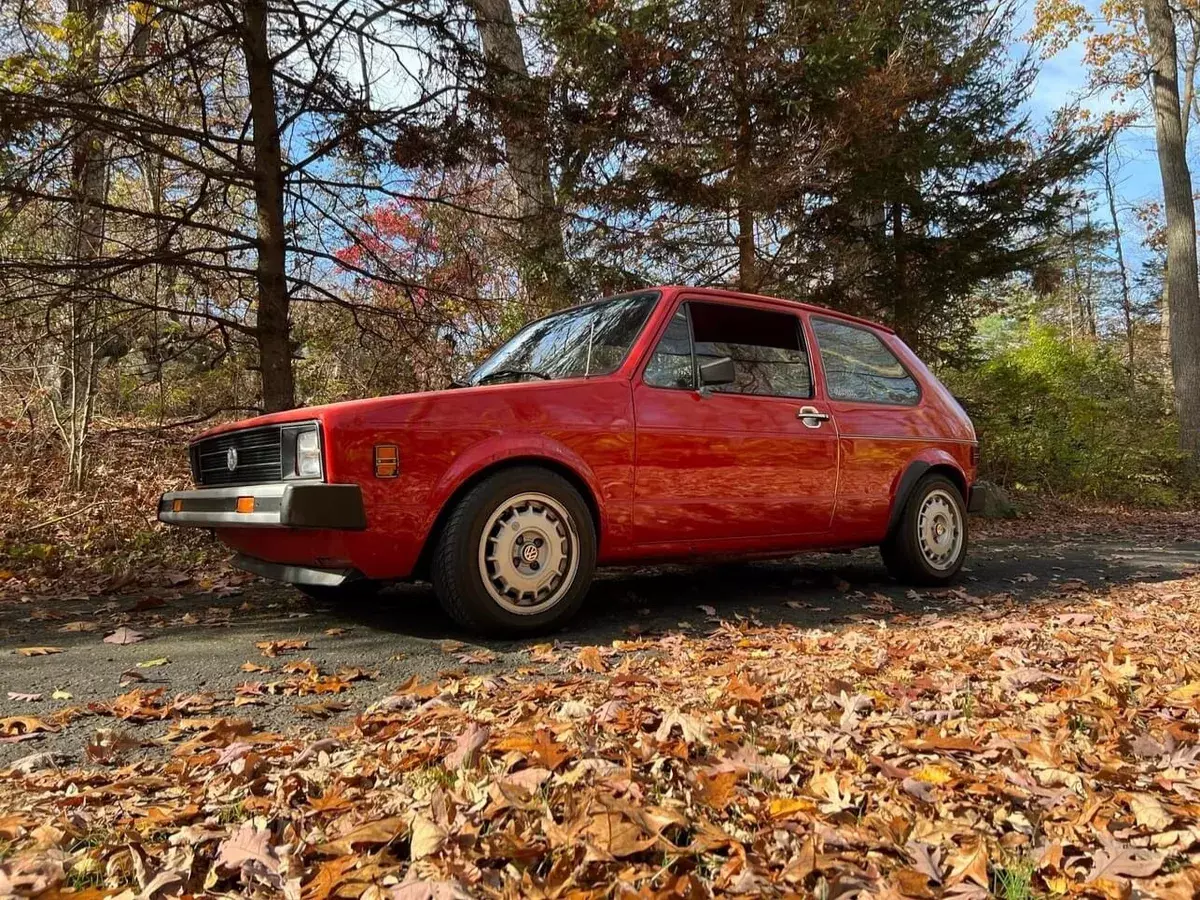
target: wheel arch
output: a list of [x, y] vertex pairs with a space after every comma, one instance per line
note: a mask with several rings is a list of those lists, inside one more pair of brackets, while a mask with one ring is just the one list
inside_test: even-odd
[[886, 535], [891, 536], [898, 526], [905, 507], [918, 482], [928, 474], [940, 474], [949, 478], [958, 489], [965, 507], [969, 499], [969, 487], [965, 473], [950, 455], [943, 452], [935, 452], [911, 461], [900, 475], [894, 492]]
[[428, 577], [431, 555], [444, 525], [452, 510], [469, 491], [488, 478], [502, 471], [525, 467], [539, 467], [558, 475], [569, 483], [577, 490], [587, 506], [596, 532], [597, 545], [601, 540], [603, 519], [600, 504], [589, 480], [576, 468], [559, 458], [533, 453], [505, 457], [479, 466], [461, 478], [440, 504], [432, 523], [426, 530], [421, 549], [412, 573], [415, 578], [424, 579]]

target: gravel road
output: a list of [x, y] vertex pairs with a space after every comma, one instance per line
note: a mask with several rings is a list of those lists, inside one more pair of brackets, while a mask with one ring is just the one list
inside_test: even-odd
[[[0, 604], [0, 717], [27, 716], [48, 719], [61, 709], [108, 702], [128, 690], [165, 688], [166, 698], [206, 693], [227, 701], [244, 682], [281, 680], [281, 666], [308, 658], [325, 674], [351, 665], [377, 674], [335, 697], [300, 698], [266, 692], [244, 707], [220, 706], [209, 714], [247, 717], [261, 730], [315, 732], [329, 725], [297, 710], [296, 705], [332, 699], [349, 705], [330, 721], [345, 720], [415, 674], [426, 680], [445, 670], [506, 671], [531, 664], [531, 646], [553, 640], [574, 644], [603, 644], [640, 634], [709, 630], [726, 618], [831, 630], [856, 621], [935, 613], [949, 617], [966, 604], [1004, 602], [997, 594], [1009, 594], [1019, 602], [1037, 602], [1082, 589], [1165, 580], [1200, 569], [1200, 528], [1158, 528], [1115, 531], [1104, 529], [1067, 535], [1033, 534], [985, 538], [975, 543], [958, 591], [915, 592], [888, 579], [875, 551], [800, 556], [786, 561], [695, 567], [660, 567], [602, 572], [579, 619], [555, 636], [526, 641], [482, 642], [456, 629], [441, 613], [428, 586], [399, 587], [366, 604], [338, 608], [308, 600], [292, 590], [259, 581], [204, 592], [187, 585], [173, 591], [114, 596], [23, 598]], [[153, 741], [167, 730], [171, 720], [135, 725], [104, 716], [81, 715], [59, 731], [33, 740], [0, 744], [0, 764], [40, 751], [56, 751], [82, 762], [84, 747], [99, 728], [118, 729], [143, 745], [138, 752], [158, 752]], [[266, 659], [257, 641], [307, 640], [308, 649]], [[102, 639], [123, 623], [146, 637], [135, 644], [115, 645]], [[56, 647], [64, 652], [26, 657], [17, 648]], [[132, 669], [147, 681], [122, 684], [122, 674]], [[248, 673], [240, 668], [248, 662], [269, 667], [269, 672]], [[41, 695], [39, 700], [12, 699], [9, 693]], [[166, 663], [140, 668], [136, 664], [165, 659]]]

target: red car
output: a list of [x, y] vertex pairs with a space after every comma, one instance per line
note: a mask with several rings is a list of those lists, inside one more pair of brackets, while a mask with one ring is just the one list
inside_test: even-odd
[[195, 490], [164, 494], [157, 514], [164, 523], [213, 528], [244, 569], [323, 595], [348, 595], [398, 580], [429, 579], [450, 616], [474, 631], [530, 633], [562, 623], [580, 608], [597, 565], [734, 556], [787, 556], [803, 550], [880, 546], [888, 569], [900, 579], [926, 585], [946, 584], [961, 569], [967, 545], [967, 509], [978, 456], [973, 424], [953, 397], [890, 329], [843, 314], [796, 302], [710, 289], [659, 287], [574, 307], [529, 324], [454, 389], [340, 403], [273, 414], [216, 428], [190, 444]]

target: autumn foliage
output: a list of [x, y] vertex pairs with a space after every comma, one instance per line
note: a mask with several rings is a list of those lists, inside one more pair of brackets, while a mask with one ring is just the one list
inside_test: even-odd
[[302, 658], [306, 642], [269, 642], [245, 668], [250, 680], [232, 696], [136, 688], [108, 703], [0, 720], [0, 741], [30, 741], [59, 730], [151, 721], [168, 723], [151, 756], [132, 756], [107, 727], [88, 748], [89, 763], [65, 771], [37, 752], [0, 774], [0, 893], [89, 896], [160, 897], [213, 893], [304, 898], [827, 896], [831, 897], [1193, 897], [1200, 888], [1200, 802], [1195, 789], [1200, 761], [1200, 577], [1093, 592], [1074, 580], [1027, 606], [1004, 594], [980, 597], [958, 590], [924, 598], [944, 614], [901, 615], [883, 595], [862, 596], [863, 616], [842, 630], [771, 627], [709, 616], [705, 634], [636, 635], [597, 647], [548, 642], [527, 649], [527, 664], [504, 674], [478, 674], [491, 654], [446, 641], [446, 670], [432, 680], [414, 676], [347, 723], [306, 735], [261, 733], [238, 710], [268, 692], [292, 696], [308, 716], [330, 715], [348, 705], [333, 698], [370, 673], [350, 668], [326, 673]]

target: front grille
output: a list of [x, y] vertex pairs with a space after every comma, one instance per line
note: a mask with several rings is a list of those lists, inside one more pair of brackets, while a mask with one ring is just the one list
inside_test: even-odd
[[[265, 426], [220, 435], [200, 441], [192, 445], [190, 452], [194, 481], [199, 486], [228, 486], [276, 482], [282, 480], [282, 438], [283, 430], [281, 426]], [[232, 470], [229, 466], [229, 449], [237, 450], [237, 463]]]

